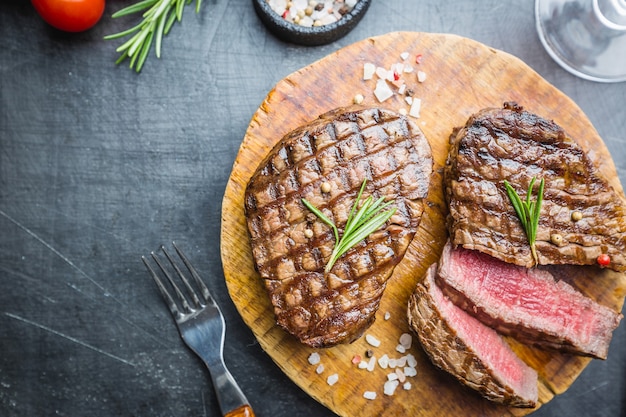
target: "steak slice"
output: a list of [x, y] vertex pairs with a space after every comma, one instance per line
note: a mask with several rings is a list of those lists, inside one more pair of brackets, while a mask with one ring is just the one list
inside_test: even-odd
[[[356, 107], [337, 109], [321, 116], [316, 120], [289, 133], [276, 145], [262, 162], [248, 184], [245, 195], [245, 209], [255, 266], [263, 280], [273, 306], [277, 323], [303, 343], [315, 347], [321, 347], [354, 341], [372, 324], [388, 279], [397, 263], [401, 260], [419, 225], [424, 208], [423, 200], [428, 194], [433, 164], [430, 146], [417, 125], [405, 117], [385, 109]], [[394, 200], [395, 213], [385, 225], [343, 255], [328, 273], [323, 273], [335, 243], [332, 230], [301, 203], [304, 197], [333, 221], [341, 233], [364, 179], [368, 182], [361, 199], [385, 197], [386, 201]], [[330, 187], [329, 192], [322, 192], [323, 184]]]
[[409, 324], [418, 337], [423, 348], [433, 363], [438, 367], [451, 374], [463, 384], [477, 391], [487, 399], [510, 406], [521, 407], [535, 407], [538, 399], [538, 376], [536, 371], [524, 363], [511, 349], [501, 336], [453, 304], [441, 291], [435, 283], [437, 264], [433, 264], [427, 271], [426, 275], [409, 298], [408, 311]]
[[[535, 265], [524, 231], [505, 190], [504, 180], [509, 181], [519, 195], [525, 195], [532, 177], [545, 178], [545, 187], [536, 240], [539, 265], [558, 264], [593, 265], [601, 253], [609, 254], [611, 261], [609, 267], [618, 271], [626, 271], [626, 223], [623, 200], [601, 175], [583, 150], [556, 124], [524, 110], [514, 103], [505, 103], [503, 109], [485, 109], [470, 117], [464, 127], [455, 129], [450, 139], [451, 147], [444, 172], [444, 189], [449, 205], [448, 227], [453, 244], [480, 251], [507, 262], [529, 267]], [[574, 220], [578, 214], [582, 215], [579, 221]], [[555, 234], [561, 237], [551, 239]]]
[[617, 328], [622, 316], [579, 292], [564, 281], [556, 281], [548, 271], [535, 268], [530, 269], [507, 263], [480, 252], [460, 247], [456, 249], [448, 242], [444, 248], [439, 264], [437, 282], [443, 291], [455, 304], [496, 330], [529, 344], [602, 359], [606, 358], [613, 331]]

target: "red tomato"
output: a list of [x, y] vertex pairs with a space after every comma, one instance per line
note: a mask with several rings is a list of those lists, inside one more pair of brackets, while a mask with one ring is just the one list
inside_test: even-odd
[[69, 32], [79, 32], [87, 30], [96, 24], [100, 19], [104, 11], [105, 4], [105, 0], [32, 0], [32, 3], [39, 14], [48, 24], [58, 29]]

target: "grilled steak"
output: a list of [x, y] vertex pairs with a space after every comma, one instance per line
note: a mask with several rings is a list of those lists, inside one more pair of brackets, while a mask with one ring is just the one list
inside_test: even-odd
[[[432, 169], [432, 157], [429, 144], [416, 124], [405, 117], [384, 109], [345, 108], [332, 111], [286, 135], [262, 162], [248, 184], [245, 195], [245, 208], [255, 266], [265, 283], [278, 324], [308, 346], [321, 347], [355, 341], [373, 322], [387, 281], [395, 266], [402, 258], [418, 227], [423, 210], [423, 200], [428, 193]], [[333, 221], [341, 233], [364, 179], [368, 181], [362, 199], [371, 195], [376, 199], [382, 196], [388, 201], [393, 200], [396, 212], [387, 223], [342, 256], [328, 273], [323, 273], [335, 243], [332, 229], [304, 206], [301, 199], [305, 198]]]
[[487, 325], [504, 334], [510, 335], [523, 342], [534, 345], [602, 359], [606, 358], [612, 333], [620, 323], [621, 315], [585, 296], [563, 281], [556, 281], [548, 271], [535, 268], [529, 269], [504, 262], [480, 252], [459, 247], [455, 250], [448, 241], [439, 262], [437, 283], [445, 294], [457, 305]]
[[428, 270], [425, 277], [417, 286], [409, 300], [408, 309], [408, 318], [411, 328], [417, 335], [426, 353], [436, 366], [448, 372], [465, 385], [479, 392], [483, 397], [496, 402], [515, 407], [535, 407], [538, 398], [537, 373], [516, 356], [507, 343], [492, 329], [486, 326], [456, 306], [444, 295], [435, 283], [435, 276], [437, 272], [437, 265], [433, 264]]
[[533, 175], [545, 179], [545, 188], [536, 240], [539, 264], [566, 264], [583, 265], [596, 264], [597, 257], [602, 253], [610, 255], [610, 267], [618, 271], [626, 271], [626, 224], [623, 201], [598, 171], [583, 150], [557, 124], [525, 111], [514, 103], [506, 103], [503, 109], [485, 109], [470, 117], [465, 126], [454, 131], [450, 139], [451, 147], [445, 170], [444, 188], [449, 204], [448, 226], [453, 244], [484, 252], [507, 262], [529, 267], [535, 265], [524, 231], [505, 190], [504, 180], [508, 180], [520, 195], [525, 195]]

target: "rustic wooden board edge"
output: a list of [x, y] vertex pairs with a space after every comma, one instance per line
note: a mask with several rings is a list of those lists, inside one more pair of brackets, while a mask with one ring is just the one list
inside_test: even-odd
[[[223, 201], [222, 224], [222, 258], [228, 289], [238, 310], [257, 338], [261, 346], [288, 376], [315, 399], [341, 414], [340, 401], [359, 393], [334, 390], [322, 382], [315, 384], [312, 379], [301, 378], [302, 370], [280, 360], [276, 356], [303, 360], [294, 356], [294, 350], [304, 350], [296, 341], [274, 325], [273, 314], [267, 314], [268, 300], [262, 309], [256, 299], [254, 305], [249, 304], [249, 294], [264, 294], [265, 290], [258, 275], [252, 291], [244, 291], [237, 285], [239, 272], [254, 270], [247, 242], [240, 247], [232, 247], [227, 244], [248, 237], [242, 203], [245, 187], [256, 166], [252, 161], [258, 164], [275, 143], [287, 132], [322, 113], [338, 106], [337, 99], [330, 99], [331, 95], [318, 101], [301, 100], [297, 90], [313, 88], [309, 83], [314, 77], [315, 71], [346, 54], [349, 48], [354, 48], [352, 58], [361, 56], [374, 47], [385, 51], [400, 39], [409, 38], [409, 44], [415, 45], [424, 39], [434, 39], [438, 47], [463, 44], [480, 57], [480, 70], [501, 75], [512, 67], [523, 69], [525, 73], [516, 90], [509, 94], [508, 100], [518, 101], [530, 110], [553, 120], [563, 126], [574, 126], [594, 139], [583, 143], [591, 158], [619, 192], [623, 193], [613, 162], [597, 133], [582, 111], [573, 101], [550, 85], [518, 58], [470, 40], [453, 35], [396, 32], [366, 39], [336, 52], [288, 76], [276, 85], [253, 116], [234, 164]], [[584, 369], [590, 360], [558, 356], [546, 361], [551, 371], [543, 376], [539, 388], [541, 402], [545, 403], [566, 389]], [[269, 141], [258, 142], [257, 131], [274, 121], [273, 107], [277, 105], [296, 108]], [[473, 113], [483, 107], [502, 105], [485, 96], [490, 89], [484, 84], [470, 86], [477, 96], [476, 101], [488, 103], [482, 107], [457, 109], [455, 124], [461, 124]], [[412, 246], [412, 254], [429, 252], [417, 265], [407, 257], [398, 267], [394, 276], [408, 274], [411, 269], [425, 270], [423, 263], [432, 261], [442, 245], [433, 244], [428, 252]], [[420, 126], [433, 146], [441, 143], [440, 134], [427, 123]], [[546, 363], [545, 353], [519, 346], [518, 350], [541, 363]], [[436, 170], [442, 168], [447, 152], [447, 144], [434, 153]], [[362, 58], [343, 63], [345, 73], [358, 71], [363, 62]], [[328, 357], [344, 357], [354, 350], [351, 346], [333, 348]], [[434, 198], [431, 215], [442, 222], [441, 199]], [[461, 66], [453, 69], [454, 81], [474, 76]], [[552, 383], [550, 375], [567, 370], [566, 378], [560, 383]], [[542, 104], [556, 101], [559, 108], [569, 109], [565, 114]], [[531, 106], [523, 100], [529, 91], [537, 91]], [[435, 222], [422, 222], [422, 233], [438, 234], [428, 230]], [[533, 410], [505, 410], [512, 415], [524, 415]], [[441, 117], [442, 108], [434, 108], [430, 119]], [[246, 262], [245, 268], [228, 268], [242, 260]], [[300, 110], [308, 106], [316, 109], [315, 115]], [[615, 286], [620, 290], [626, 287], [623, 282]], [[244, 229], [245, 235], [235, 233]], [[419, 276], [408, 285], [414, 285]], [[623, 290], [621, 297], [620, 309], [623, 302]], [[350, 104], [342, 101], [339, 105]]]

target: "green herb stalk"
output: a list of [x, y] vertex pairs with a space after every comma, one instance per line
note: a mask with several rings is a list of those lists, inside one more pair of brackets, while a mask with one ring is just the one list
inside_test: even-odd
[[[194, 0], [143, 0], [118, 11], [111, 16], [115, 18], [125, 16], [144, 11], [142, 15], [143, 19], [139, 24], [129, 29], [103, 37], [108, 40], [121, 38], [132, 35], [127, 41], [116, 49], [122, 54], [116, 62], [117, 65], [129, 57], [131, 67], [140, 73], [154, 40], [156, 56], [160, 59], [162, 40], [163, 36], [168, 34], [173, 24], [181, 21], [184, 6], [188, 5]], [[199, 12], [202, 0], [196, 0], [195, 12]]]

